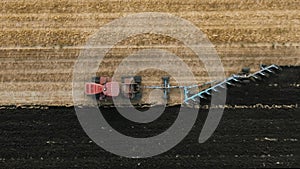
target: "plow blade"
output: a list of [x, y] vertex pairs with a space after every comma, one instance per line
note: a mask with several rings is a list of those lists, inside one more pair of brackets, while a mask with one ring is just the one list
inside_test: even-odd
[[[184, 103], [189, 104], [192, 102], [194, 102], [196, 97], [203, 99], [207, 99], [207, 97], [205, 97], [205, 95], [210, 96], [212, 95], [212, 91], [215, 92], [219, 92], [221, 91], [217, 90], [218, 88], [225, 89], [227, 85], [228, 86], [240, 86], [237, 84], [246, 83], [250, 83], [250, 80], [255, 81], [260, 81], [264, 79], [262, 78], [267, 78], [270, 76], [270, 72], [272, 74], [276, 74], [276, 71], [280, 71], [282, 70], [279, 66], [275, 65], [265, 66], [266, 65], [261, 65], [261, 70], [258, 71], [252, 74], [247, 75], [235, 75], [235, 74], [228, 78], [223, 81], [220, 82], [198, 93], [191, 96], [185, 96]], [[248, 72], [250, 71], [245, 71]]]

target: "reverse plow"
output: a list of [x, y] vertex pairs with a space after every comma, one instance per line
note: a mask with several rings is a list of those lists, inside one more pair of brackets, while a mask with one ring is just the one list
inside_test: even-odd
[[259, 67], [262, 69], [254, 73], [250, 74], [250, 69], [247, 69], [243, 68], [241, 73], [239, 74], [234, 74], [226, 79], [222, 81], [217, 83], [206, 89], [199, 92], [200, 93], [194, 94], [189, 96], [189, 90], [186, 90], [186, 88], [184, 88], [185, 97], [184, 99], [184, 103], [188, 104], [192, 101], [196, 101], [196, 98], [207, 99], [207, 97], [212, 95], [212, 92], [218, 92], [222, 89], [226, 88], [226, 86], [234, 86], [237, 84], [246, 83], [250, 83], [250, 81], [262, 80], [262, 79], [270, 76], [270, 74], [275, 74], [278, 70], [282, 69], [278, 66], [273, 64], [273, 65], [268, 66], [262, 65]]
[[[201, 99], [209, 99], [212, 94], [220, 92], [228, 86], [235, 86], [253, 81], [259, 81], [270, 76], [271, 74], [275, 74], [282, 69], [278, 66], [273, 64], [268, 66], [264, 65], [260, 65], [260, 70], [254, 73], [250, 73], [250, 68], [243, 68], [239, 74], [234, 74], [227, 78], [222, 81], [217, 82], [215, 81], [201, 84], [197, 84], [189, 86], [174, 86], [170, 85], [169, 78], [168, 76], [162, 77], [163, 85], [155, 86], [142, 86], [141, 84], [142, 80], [141, 76], [124, 76], [121, 83], [113, 82], [111, 78], [103, 77], [97, 77], [93, 78], [93, 82], [85, 83], [85, 93], [88, 95], [96, 95], [97, 100], [101, 100], [114, 97], [118, 97], [121, 92], [123, 96], [132, 100], [140, 100], [142, 97], [142, 89], [159, 89], [163, 90], [164, 95], [163, 96], [164, 99], [168, 99], [170, 96], [170, 91], [173, 89], [182, 89], [184, 94], [184, 99], [182, 102], [186, 104], [199, 104]], [[192, 88], [202, 88], [201, 92], [193, 93]]]

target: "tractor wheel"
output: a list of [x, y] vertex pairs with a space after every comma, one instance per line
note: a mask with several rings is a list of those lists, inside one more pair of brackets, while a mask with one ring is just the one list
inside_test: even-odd
[[141, 83], [142, 79], [142, 77], [140, 76], [134, 76], [134, 81], [137, 83]]
[[121, 77], [121, 83], [124, 83], [125, 81], [125, 77]]
[[164, 82], [166, 80], [168, 83], [170, 78], [169, 76], [163, 76], [162, 79]]
[[248, 67], [244, 67], [243, 69], [242, 67], [241, 73], [244, 74], [249, 74], [250, 72], [250, 68]]
[[267, 65], [265, 64], [260, 64], [260, 67], [263, 68], [267, 67]]
[[100, 82], [100, 77], [92, 77], [92, 82], [97, 83], [99, 84]]
[[137, 100], [141, 100], [142, 98], [142, 93], [140, 92], [136, 93], [135, 92], [135, 97], [132, 99]]

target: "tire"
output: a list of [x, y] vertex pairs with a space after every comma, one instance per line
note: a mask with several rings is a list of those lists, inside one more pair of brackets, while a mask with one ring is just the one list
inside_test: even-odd
[[123, 76], [121, 78], [121, 83], [124, 83], [126, 78], [127, 77]]
[[134, 81], [137, 83], [141, 83], [142, 79], [142, 77], [140, 76], [134, 76]]
[[92, 77], [92, 82], [97, 83], [99, 84], [100, 82], [100, 77]]
[[249, 74], [250, 72], [250, 68], [248, 67], [244, 67], [243, 69], [242, 67], [241, 73], [244, 74]]
[[170, 78], [169, 76], [163, 76], [162, 78], [163, 82], [165, 79], [168, 83]]
[[142, 98], [142, 94], [143, 93], [139, 92], [137, 93], [136, 93], [134, 98], [132, 99], [135, 100], [141, 100]]
[[96, 94], [95, 97], [97, 101], [99, 100], [100, 96], [100, 94]]
[[260, 67], [263, 68], [267, 67], [267, 65], [265, 64], [260, 64]]

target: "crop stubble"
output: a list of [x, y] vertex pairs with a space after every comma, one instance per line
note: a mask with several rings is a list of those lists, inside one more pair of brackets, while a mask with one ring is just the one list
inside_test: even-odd
[[[300, 38], [299, 23], [300, 14], [299, 10], [300, 2], [291, 0], [251, 1], [236, 1], [232, 0], [212, 1], [207, 0], [199, 2], [192, 0], [184, 1], [152, 0], [147, 2], [135, 1], [102, 1], [90, 0], [86, 1], [58, 0], [41, 2], [32, 0], [26, 1], [0, 1], [0, 42], [1, 46], [0, 51], [0, 90], [0, 104], [37, 104], [60, 105], [72, 104], [72, 76], [74, 64], [87, 39], [103, 25], [117, 18], [138, 12], [167, 12], [183, 18], [193, 23], [203, 31], [215, 46], [224, 66], [226, 75], [238, 72], [242, 67], [247, 66], [257, 69], [257, 64], [299, 65], [299, 42]], [[107, 55], [103, 64], [108, 66], [100, 68], [98, 74], [111, 75], [122, 59], [133, 52], [141, 49], [158, 48], [168, 50], [176, 54], [184, 60], [194, 73], [199, 83], [209, 80], [201, 62], [197, 61], [197, 57], [185, 46], [180, 42], [169, 37], [154, 35], [139, 35], [125, 40], [117, 44]], [[157, 70], [150, 70], [139, 73], [144, 77], [144, 84], [158, 84], [162, 72]]]

